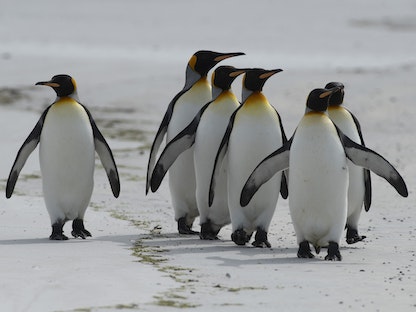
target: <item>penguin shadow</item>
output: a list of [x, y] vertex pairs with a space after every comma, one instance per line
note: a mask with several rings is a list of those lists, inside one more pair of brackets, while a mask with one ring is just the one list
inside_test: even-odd
[[[40, 244], [55, 243], [52, 241], [47, 238], [49, 237], [46, 237], [42, 238], [34, 238], [20, 239], [16, 239], [0, 240], [0, 245], [27, 245]], [[56, 244], [57, 241], [55, 241]]]
[[318, 257], [311, 259], [301, 259], [297, 258], [298, 246], [288, 247], [255, 248], [250, 242], [243, 246], [239, 246], [230, 240], [220, 238], [217, 240], [202, 240], [197, 236], [191, 236], [181, 235], [177, 233], [170, 233], [150, 236], [148, 235], [139, 235], [139, 239], [143, 239], [144, 244], [149, 247], [162, 248], [170, 256], [174, 258], [178, 256], [192, 257], [193, 256], [204, 254], [206, 259], [218, 262], [220, 266], [229, 266], [234, 267], [250, 265], [268, 264], [272, 265], [281, 264], [290, 264], [318, 262], [322, 262], [322, 258]]
[[107, 235], [105, 236], [97, 236], [85, 239], [77, 238], [70, 237], [68, 240], [62, 241], [55, 240], [51, 240], [47, 237], [39, 238], [30, 238], [16, 239], [0, 240], [0, 245], [25, 245], [48, 244], [75, 244], [84, 243], [82, 244], [88, 243], [90, 244], [96, 241], [106, 241], [124, 245], [131, 248], [138, 239], [138, 235]]

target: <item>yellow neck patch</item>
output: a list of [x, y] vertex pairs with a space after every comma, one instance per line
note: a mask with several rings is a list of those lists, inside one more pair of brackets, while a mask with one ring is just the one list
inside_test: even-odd
[[190, 59], [188, 63], [188, 65], [192, 68], [190, 69], [195, 70], [195, 66], [197, 61], [197, 58], [194, 54]]
[[249, 106], [253, 105], [257, 105], [260, 103], [264, 103], [268, 104], [268, 101], [266, 97], [260, 92], [253, 92], [247, 99], [244, 104], [245, 105]]

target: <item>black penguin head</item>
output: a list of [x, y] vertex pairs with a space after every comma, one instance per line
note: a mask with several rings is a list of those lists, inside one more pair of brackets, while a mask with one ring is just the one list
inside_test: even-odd
[[259, 91], [257, 92], [261, 92], [265, 83], [267, 80], [269, 78], [275, 74], [282, 71], [282, 69], [264, 70], [266, 69], [258, 68], [254, 68], [247, 70], [243, 80], [243, 87], [248, 90], [254, 92]]
[[326, 111], [328, 107], [328, 103], [330, 98], [333, 93], [338, 91], [340, 87], [333, 87], [335, 88], [327, 89], [315, 89], [311, 91], [308, 97], [306, 105], [307, 106], [307, 110], [311, 111], [320, 112], [324, 112]]
[[252, 69], [247, 69], [243, 79], [242, 96], [242, 102], [244, 103], [250, 95], [254, 92], [261, 92], [266, 81], [269, 78], [275, 74], [282, 71], [282, 69], [267, 70], [260, 68], [250, 68]]
[[58, 97], [63, 97], [68, 96], [76, 92], [76, 82], [71, 76], [63, 74], [59, 74], [61, 75], [54, 75], [50, 81], [38, 82], [37, 81], [36, 85], [44, 85], [52, 87], [55, 91]]
[[201, 77], [205, 77], [212, 68], [221, 61], [228, 58], [242, 55], [246, 55], [244, 53], [240, 52], [226, 53], [222, 53], [205, 50], [200, 50], [195, 53], [188, 62], [188, 66], [194, 71], [198, 73]]
[[242, 74], [246, 72], [246, 69], [239, 69], [232, 66], [221, 66], [217, 68], [216, 68], [212, 75], [212, 85], [223, 90], [229, 90], [231, 87], [232, 82], [236, 79], [235, 78]]
[[337, 106], [342, 105], [344, 98], [344, 86], [342, 83], [338, 82], [329, 82], [325, 87], [325, 89], [330, 89], [338, 86], [339, 90], [333, 93], [330, 98], [329, 102], [329, 106]]

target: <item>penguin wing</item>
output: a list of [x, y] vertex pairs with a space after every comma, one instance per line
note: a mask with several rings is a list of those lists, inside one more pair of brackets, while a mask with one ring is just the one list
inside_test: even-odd
[[[365, 189], [364, 202], [364, 206], [366, 211], [369, 211], [371, 204], [372, 196], [371, 181], [370, 170], [366, 169], [364, 169], [364, 181]], [[348, 111], [352, 118], [355, 124], [358, 133], [360, 138], [361, 145], [365, 146], [365, 144], [362, 133], [360, 124], [358, 120], [353, 113], [348, 110], [349, 109], [343, 108]]]
[[364, 182], [365, 188], [364, 201], [364, 205], [365, 211], [369, 211], [371, 205], [372, 195], [372, 190], [371, 181], [370, 170], [366, 169], [364, 169]]
[[385, 179], [395, 188], [398, 193], [404, 197], [408, 197], [408, 191], [405, 182], [399, 173], [385, 158], [374, 151], [362, 145], [356, 143], [349, 138], [344, 134], [337, 128], [342, 144], [343, 144], [346, 155], [353, 163], [364, 168], [368, 169], [372, 171], [376, 174]]
[[107, 176], [109, 180], [113, 195], [117, 198], [120, 193], [120, 181], [118, 172], [116, 164], [114, 159], [113, 154], [108, 144], [93, 119], [91, 114], [87, 108], [83, 106], [88, 115], [93, 132], [94, 139], [95, 149], [100, 158], [102, 164], [106, 172]]
[[247, 206], [251, 199], [261, 186], [269, 180], [278, 172], [289, 168], [289, 164], [290, 148], [292, 141], [292, 139], [287, 142], [281, 147], [261, 161], [259, 165], [253, 171], [246, 182], [242, 190], [240, 198], [240, 205], [243, 207]]
[[[280, 193], [282, 197], [282, 198], [287, 199], [289, 194], [288, 189], [288, 185], [287, 178], [288, 174], [287, 170], [283, 172], [282, 173], [281, 184], [280, 189]], [[287, 138], [284, 130], [281, 117], [275, 108], [275, 110], [279, 120], [280, 130], [281, 130], [282, 140], [282, 141], [284, 145], [287, 141]]]
[[37, 146], [40, 140], [40, 137], [46, 115], [49, 110], [50, 106], [42, 113], [40, 118], [31, 132], [22, 145], [17, 154], [16, 158], [12, 167], [7, 181], [6, 190], [6, 198], [10, 198], [12, 194], [20, 172], [23, 167], [29, 156]]
[[228, 125], [225, 133], [219, 147], [215, 160], [209, 188], [209, 206], [212, 205], [215, 194], [216, 177], [218, 176], [221, 166], [223, 160], [226, 154], [228, 147], [229, 140], [233, 127], [236, 114], [243, 105], [240, 105], [233, 113], [230, 117]]
[[185, 88], [181, 91], [173, 98], [169, 104], [161, 123], [155, 137], [151, 147], [147, 169], [146, 184], [146, 194], [147, 194], [150, 186], [151, 172], [153, 170], [156, 159], [156, 156], [165, 135], [173, 113], [174, 106], [179, 98], [187, 91], [192, 87], [190, 86]]
[[211, 101], [204, 105], [191, 122], [187, 127], [186, 127], [167, 144], [160, 157], [156, 163], [153, 170], [150, 181], [150, 187], [152, 192], [157, 191], [164, 177], [171, 166], [175, 162], [179, 155], [188, 149], [193, 145], [195, 141], [196, 133], [200, 120], [203, 113], [212, 101]]

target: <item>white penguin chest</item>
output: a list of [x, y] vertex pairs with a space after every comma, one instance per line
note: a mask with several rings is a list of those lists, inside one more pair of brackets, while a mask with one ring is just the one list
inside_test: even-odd
[[347, 161], [343, 147], [340, 141], [335, 128], [327, 116], [320, 114], [313, 114], [303, 118], [298, 127], [291, 146], [289, 170], [289, 192], [291, 195], [291, 188], [297, 195], [292, 197], [300, 196], [302, 198], [307, 198], [306, 202], [312, 198], [318, 203], [327, 201], [325, 198], [331, 197], [344, 196], [348, 182], [348, 174]]
[[61, 180], [68, 179], [73, 181], [72, 177], [76, 177], [77, 182], [83, 176], [90, 176], [94, 169], [95, 151], [92, 129], [88, 116], [83, 107], [70, 98], [55, 103], [49, 110], [45, 118], [42, 130], [40, 144], [40, 158], [42, 173], [45, 179], [52, 176], [57, 177]]
[[347, 110], [342, 107], [334, 107], [328, 109], [328, 114], [331, 119], [337, 126], [342, 132], [355, 142], [360, 143], [360, 139], [358, 131], [354, 121], [351, 115]]
[[191, 87], [191, 89], [184, 93], [177, 101], [174, 108], [167, 132], [167, 140], [168, 142], [172, 139], [189, 124], [198, 112], [202, 107], [204, 105], [211, 100], [211, 87], [207, 80], [200, 80]]

